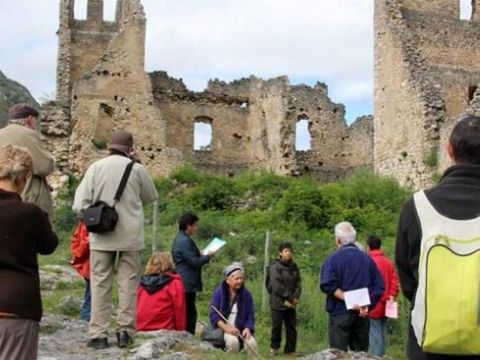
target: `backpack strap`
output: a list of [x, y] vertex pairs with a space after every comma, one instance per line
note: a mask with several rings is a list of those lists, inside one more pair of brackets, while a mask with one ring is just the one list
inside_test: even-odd
[[123, 193], [127, 183], [129, 177], [133, 167], [135, 163], [134, 161], [131, 161], [127, 166], [124, 172], [121, 180], [114, 197], [114, 204], [116, 204], [120, 199]]

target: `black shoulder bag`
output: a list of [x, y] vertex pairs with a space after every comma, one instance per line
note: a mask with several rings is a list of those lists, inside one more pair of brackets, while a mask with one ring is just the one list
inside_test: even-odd
[[98, 201], [83, 211], [82, 215], [82, 219], [85, 224], [88, 231], [94, 233], [106, 233], [114, 230], [118, 221], [118, 215], [115, 209], [115, 205], [119, 200], [124, 191], [127, 182], [134, 164], [134, 160], [127, 165], [114, 198], [114, 203], [112, 207], [103, 201]]

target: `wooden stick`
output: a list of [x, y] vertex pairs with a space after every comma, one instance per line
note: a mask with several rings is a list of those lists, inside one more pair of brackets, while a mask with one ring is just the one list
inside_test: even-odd
[[[254, 354], [257, 358], [262, 359], [263, 359], [261, 355], [256, 351], [256, 349], [251, 346], [246, 342], [244, 337], [242, 336], [240, 331], [238, 332], [240, 333], [238, 336], [243, 342]], [[211, 305], [211, 307], [221, 318], [226, 324], [234, 328], [236, 328], [235, 326], [231, 324], [215, 306]]]

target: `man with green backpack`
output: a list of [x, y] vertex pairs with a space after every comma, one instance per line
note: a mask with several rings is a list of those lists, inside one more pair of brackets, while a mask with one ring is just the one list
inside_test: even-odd
[[398, 228], [396, 247], [396, 259], [403, 293], [412, 303], [407, 349], [407, 358], [417, 360], [448, 359], [480, 359], [480, 117], [468, 116], [457, 123], [452, 132], [447, 147], [448, 155], [455, 164], [445, 171], [439, 184], [431, 189], [417, 192], [403, 207]]

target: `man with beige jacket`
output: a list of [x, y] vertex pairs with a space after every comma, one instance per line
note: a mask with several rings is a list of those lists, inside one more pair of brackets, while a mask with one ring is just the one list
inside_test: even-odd
[[[115, 266], [117, 271], [119, 292], [119, 301], [117, 319], [117, 347], [125, 347], [129, 345], [135, 332], [136, 324], [137, 291], [141, 272], [141, 252], [144, 248], [144, 206], [155, 201], [158, 196], [152, 179], [145, 168], [139, 163], [135, 163], [132, 169], [121, 198], [114, 206], [118, 214], [118, 222], [114, 230], [106, 233], [90, 233], [91, 294], [92, 304], [89, 331], [90, 339], [87, 346], [97, 349], [103, 349], [108, 347], [108, 328], [112, 306], [112, 289]], [[110, 206], [114, 205], [115, 193], [127, 166], [132, 160], [134, 152], [132, 134], [124, 130], [118, 130], [113, 133], [108, 145], [110, 155], [92, 164], [88, 169], [75, 194], [73, 210], [79, 213], [83, 210], [99, 201], [104, 201]]]
[[9, 124], [0, 130], [0, 146], [9, 145], [14, 145], [26, 148], [30, 153], [33, 160], [33, 175], [26, 185], [21, 195], [24, 202], [30, 202], [35, 204], [48, 214], [50, 221], [53, 219], [53, 204], [51, 194], [51, 189], [47, 182], [46, 177], [52, 173], [54, 169], [54, 159], [51, 153], [46, 150], [42, 141], [39, 135], [36, 131], [36, 123], [39, 113], [36, 109], [26, 104], [16, 104], [9, 109]]

